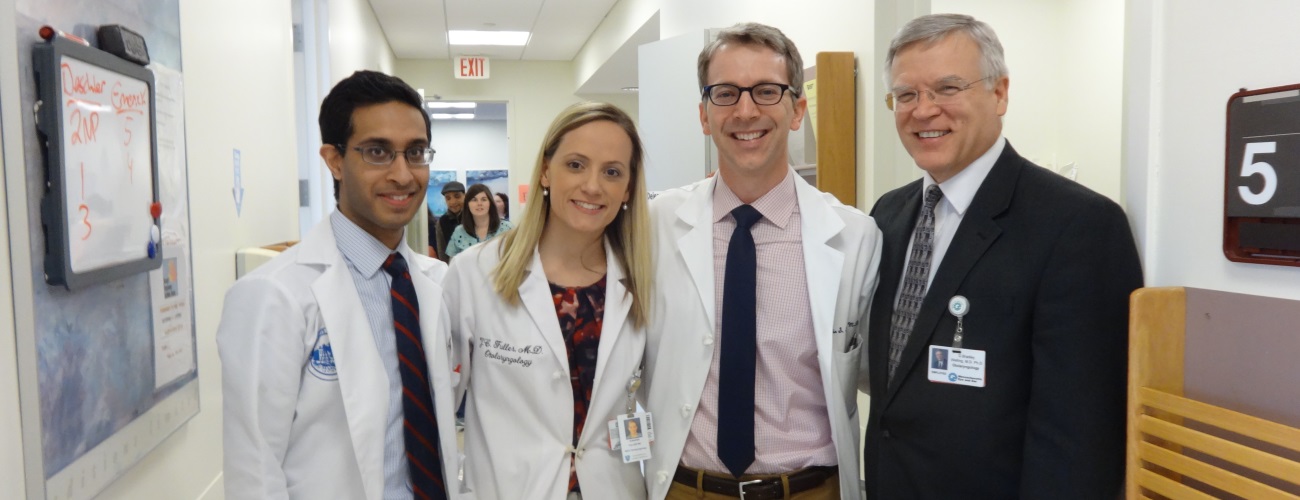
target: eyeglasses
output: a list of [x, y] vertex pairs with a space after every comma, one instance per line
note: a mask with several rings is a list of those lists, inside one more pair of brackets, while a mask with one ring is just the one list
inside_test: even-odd
[[704, 87], [702, 95], [715, 105], [722, 106], [731, 106], [738, 103], [742, 94], [748, 91], [755, 105], [775, 105], [781, 101], [786, 91], [790, 90], [792, 95], [797, 97], [798, 93], [790, 85], [775, 83], [761, 83], [750, 87], [741, 87], [730, 84], [715, 84]]
[[885, 99], [887, 107], [896, 112], [904, 112], [912, 110], [919, 105], [921, 92], [925, 93], [936, 106], [943, 106], [955, 102], [960, 93], [973, 87], [977, 84], [992, 77], [986, 77], [964, 85], [948, 84], [940, 86], [937, 90], [924, 89], [920, 91], [906, 88], [887, 94]]
[[[351, 149], [361, 153], [361, 157], [365, 162], [373, 165], [388, 166], [396, 159], [398, 152], [402, 154], [409, 165], [422, 167], [430, 164], [436, 152], [433, 148], [426, 146], [414, 146], [401, 151], [376, 145], [352, 147]], [[335, 145], [344, 150], [344, 145]]]

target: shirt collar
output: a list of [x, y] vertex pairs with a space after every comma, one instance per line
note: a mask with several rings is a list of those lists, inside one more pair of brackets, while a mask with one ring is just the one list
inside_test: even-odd
[[[949, 179], [939, 184], [943, 194], [942, 200], [946, 201], [955, 210], [958, 215], [964, 216], [980, 186], [1004, 150], [1006, 143], [1005, 138], [1000, 136], [992, 147], [968, 166]], [[928, 173], [923, 178], [923, 192], [936, 183]]]
[[[347, 262], [363, 276], [367, 279], [372, 278], [381, 268], [388, 256], [394, 252], [342, 214], [338, 209], [330, 214], [330, 222], [336, 241], [336, 246]], [[405, 240], [405, 229], [403, 229], [402, 240]]]
[[[789, 222], [791, 216], [797, 208], [797, 194], [792, 169], [787, 169], [787, 173], [782, 181], [751, 204], [763, 217], [779, 227], [784, 229]], [[726, 184], [721, 175], [716, 175], [716, 181], [713, 196], [713, 222], [715, 223], [727, 216], [737, 207], [743, 204], [730, 188]]]

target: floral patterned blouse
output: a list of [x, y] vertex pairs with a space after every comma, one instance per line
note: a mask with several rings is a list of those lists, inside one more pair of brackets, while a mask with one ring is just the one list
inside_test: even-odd
[[[584, 287], [563, 287], [550, 282], [550, 288], [567, 351], [574, 404], [574, 420], [573, 443], [575, 447], [582, 432], [593, 390], [602, 325], [606, 283], [603, 277], [595, 283]], [[571, 474], [569, 482], [569, 491], [580, 491], [575, 466], [571, 457]]]

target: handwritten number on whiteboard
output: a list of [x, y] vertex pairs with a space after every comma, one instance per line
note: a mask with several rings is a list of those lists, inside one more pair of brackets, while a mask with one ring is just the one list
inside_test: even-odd
[[92, 226], [88, 219], [89, 215], [89, 209], [87, 205], [83, 203], [78, 208], [83, 214], [83, 219], [82, 221], [86, 228], [86, 232], [81, 239], [85, 240], [89, 238], [93, 230]]

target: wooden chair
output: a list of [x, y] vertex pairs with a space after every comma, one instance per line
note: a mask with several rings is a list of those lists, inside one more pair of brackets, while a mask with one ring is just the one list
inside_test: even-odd
[[[1282, 488], [1300, 491], [1300, 462], [1262, 449], [1272, 447], [1300, 452], [1300, 429], [1280, 424], [1184, 397], [1184, 365], [1186, 312], [1186, 289], [1179, 288], [1147, 288], [1136, 291], [1131, 300], [1126, 498], [1211, 499], [1225, 493], [1245, 498], [1296, 499], [1300, 497], [1266, 483], [1282, 484]], [[1249, 438], [1228, 440], [1224, 431]], [[1290, 489], [1286, 482], [1299, 487]]]

